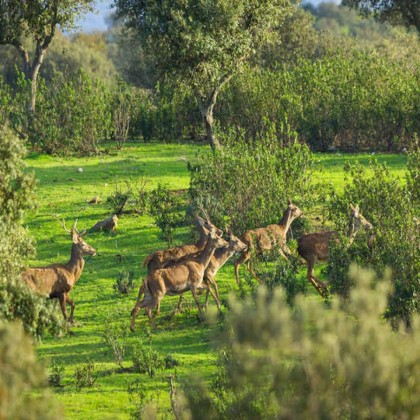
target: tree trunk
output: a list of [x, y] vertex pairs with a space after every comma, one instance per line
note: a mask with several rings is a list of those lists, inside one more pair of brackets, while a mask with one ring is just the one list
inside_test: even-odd
[[208, 143], [211, 147], [213, 151], [220, 149], [221, 146], [219, 141], [218, 140], [215, 136], [213, 130], [213, 106], [209, 106], [209, 107], [202, 109], [202, 113], [204, 120], [206, 131], [206, 139]]

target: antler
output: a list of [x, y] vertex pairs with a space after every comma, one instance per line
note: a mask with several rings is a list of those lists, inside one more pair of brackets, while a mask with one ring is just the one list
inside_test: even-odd
[[66, 232], [71, 233], [73, 232], [67, 228], [65, 222], [65, 221], [64, 217], [62, 222], [56, 214], [54, 217], [63, 228]]
[[211, 223], [209, 216], [207, 212], [201, 204], [197, 204], [197, 208], [201, 211], [206, 219], [207, 222], [210, 223]]

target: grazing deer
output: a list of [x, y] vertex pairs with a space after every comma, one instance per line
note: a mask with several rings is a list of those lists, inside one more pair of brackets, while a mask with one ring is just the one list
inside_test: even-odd
[[[329, 257], [329, 246], [331, 239], [339, 243], [337, 231], [324, 231], [322, 232], [312, 233], [303, 235], [298, 241], [298, 254], [307, 262], [307, 278], [316, 289], [320, 295], [324, 297], [328, 295], [328, 290], [326, 284], [316, 278], [313, 272], [314, 267], [317, 261], [327, 261]], [[372, 224], [366, 220], [360, 212], [358, 204], [355, 208], [351, 203], [350, 205], [351, 213], [350, 218], [350, 222], [348, 235], [349, 239], [349, 246], [353, 243], [354, 239], [361, 227], [362, 227], [368, 230], [372, 229]], [[369, 246], [372, 239], [372, 235], [369, 239]]]
[[[24, 271], [21, 278], [37, 293], [47, 296], [51, 299], [56, 298], [59, 300], [64, 319], [72, 324], [75, 305], [74, 301], [69, 297], [69, 293], [74, 286], [81, 275], [84, 267], [84, 255], [96, 255], [96, 250], [84, 241], [82, 236], [85, 232], [79, 233], [76, 227], [77, 219], [70, 231], [62, 224], [64, 229], [71, 234], [72, 238], [71, 258], [68, 263], [64, 264], [58, 263], [43, 267], [29, 268]], [[71, 310], [70, 317], [67, 319], [66, 303], [71, 304]]]
[[[132, 318], [130, 328], [133, 332], [137, 314], [141, 308], [146, 308], [149, 319], [153, 324], [152, 311], [154, 307], [159, 306], [161, 301], [166, 294], [170, 295], [179, 295], [189, 290], [192, 292], [195, 302], [200, 313], [201, 313], [201, 307], [197, 295], [197, 290], [207, 288], [207, 286], [203, 281], [205, 271], [216, 249], [229, 246], [227, 242], [216, 234], [216, 230], [212, 228], [209, 233], [205, 247], [197, 257], [192, 256], [188, 258], [161, 269], [157, 269], [153, 271], [147, 276], [139, 290], [139, 296], [135, 306], [132, 312]], [[144, 299], [140, 300], [142, 293], [144, 293]]]
[[195, 215], [195, 221], [199, 234], [199, 240], [194, 244], [189, 244], [156, 251], [145, 258], [143, 262], [143, 267], [147, 266], [149, 274], [157, 269], [163, 268], [169, 264], [180, 260], [191, 255], [202, 251], [206, 245], [208, 232], [212, 229], [215, 229], [217, 235], [222, 235], [222, 231], [214, 226], [210, 221], [206, 213], [205, 212], [206, 220], [203, 219], [197, 215]]
[[279, 224], [272, 224], [265, 227], [249, 230], [244, 233], [240, 238], [243, 243], [247, 245], [247, 249], [242, 254], [235, 263], [235, 275], [237, 284], [239, 285], [239, 266], [247, 261], [247, 270], [257, 279], [257, 275], [251, 267], [249, 261], [252, 255], [254, 248], [259, 252], [269, 251], [273, 249], [278, 248], [282, 257], [287, 258], [284, 252], [291, 254], [286, 245], [286, 235], [293, 221], [304, 213], [288, 199], [288, 205]]

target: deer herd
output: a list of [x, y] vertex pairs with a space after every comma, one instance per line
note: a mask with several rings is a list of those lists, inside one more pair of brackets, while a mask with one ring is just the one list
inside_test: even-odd
[[[206, 291], [205, 308], [210, 293], [220, 312], [221, 306], [216, 276], [221, 267], [235, 254], [240, 254], [234, 263], [236, 281], [239, 286], [239, 265], [246, 263], [247, 268], [253, 277], [258, 278], [250, 263], [254, 256], [277, 248], [282, 258], [289, 259], [291, 252], [286, 244], [287, 234], [294, 220], [304, 213], [288, 199], [288, 205], [279, 223], [246, 231], [239, 239], [228, 229], [223, 231], [212, 224], [205, 210], [201, 208], [204, 218], [195, 213], [194, 220], [199, 236], [197, 243], [184, 245], [156, 251], [146, 257], [143, 262], [143, 267], [147, 267], [147, 274], [140, 287], [136, 303], [131, 313], [132, 318], [130, 327], [133, 332], [137, 313], [144, 308], [150, 321], [154, 326], [154, 318], [159, 312], [161, 302], [165, 295], [180, 296], [178, 307], [181, 308], [182, 296], [187, 290], [191, 292], [200, 315], [203, 310], [198, 298], [198, 292], [202, 290]], [[96, 250], [84, 241], [83, 236], [86, 232], [77, 231], [77, 219], [71, 230], [67, 229], [64, 222], [60, 222], [66, 232], [70, 233], [72, 239], [71, 256], [69, 262], [65, 264], [58, 263], [36, 268], [27, 268], [22, 274], [23, 281], [37, 293], [52, 299], [58, 299], [64, 319], [72, 324], [75, 305], [69, 294], [81, 275], [84, 267], [84, 255], [96, 255]], [[307, 278], [321, 296], [325, 297], [329, 294], [326, 284], [316, 278], [313, 273], [315, 262], [328, 260], [331, 241], [339, 242], [339, 235], [335, 230], [304, 234], [298, 240], [297, 252], [307, 266]], [[348, 238], [349, 247], [360, 229], [372, 230], [372, 225], [362, 215], [358, 207], [351, 204]], [[66, 306], [67, 302], [71, 307], [70, 317], [67, 316]]]

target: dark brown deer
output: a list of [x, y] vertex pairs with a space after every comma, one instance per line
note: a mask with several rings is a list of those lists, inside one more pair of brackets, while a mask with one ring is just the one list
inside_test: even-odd
[[[77, 219], [70, 231], [62, 224], [65, 230], [71, 234], [72, 239], [71, 258], [67, 264], [56, 263], [45, 267], [28, 268], [22, 273], [22, 278], [35, 292], [48, 297], [52, 299], [56, 298], [59, 300], [64, 319], [72, 324], [75, 305], [74, 301], [68, 295], [82, 274], [85, 262], [83, 256], [88, 255], [95, 256], [96, 250], [84, 241], [82, 237], [83, 233], [79, 233], [76, 227]], [[67, 319], [66, 304], [69, 303], [71, 307], [70, 317]]]
[[[307, 262], [307, 278], [315, 288], [321, 296], [326, 297], [328, 293], [327, 285], [314, 276], [313, 270], [317, 261], [327, 261], [329, 257], [329, 247], [332, 240], [338, 243], [339, 241], [337, 231], [322, 231], [303, 235], [298, 241], [298, 254]], [[372, 224], [366, 220], [360, 212], [358, 204], [355, 208], [352, 204], [350, 204], [351, 214], [348, 234], [349, 240], [349, 246], [353, 243], [354, 239], [361, 227], [362, 227], [368, 230], [372, 229]], [[373, 237], [372, 235], [369, 239], [369, 247]]]
[[208, 232], [212, 229], [215, 229], [217, 235], [222, 235], [222, 231], [214, 226], [210, 221], [206, 213], [206, 221], [197, 215], [194, 216], [194, 220], [199, 234], [199, 240], [194, 244], [189, 244], [156, 251], [145, 258], [143, 262], [143, 267], [147, 267], [149, 274], [155, 270], [162, 268], [174, 262], [182, 260], [184, 258], [202, 251], [206, 245]]
[[247, 245], [247, 249], [242, 254], [235, 263], [235, 275], [237, 284], [239, 285], [239, 266], [247, 261], [247, 270], [257, 279], [257, 275], [251, 267], [249, 261], [253, 253], [254, 249], [259, 253], [278, 248], [281, 255], [282, 256], [287, 259], [286, 253], [291, 254], [286, 245], [286, 235], [293, 221], [304, 213], [288, 199], [288, 205], [279, 224], [272, 224], [267, 226], [246, 231], [240, 238], [243, 243]]
[[[130, 327], [133, 332], [137, 314], [141, 308], [146, 308], [147, 314], [151, 323], [154, 323], [152, 312], [153, 308], [158, 307], [161, 301], [165, 295], [179, 295], [189, 290], [192, 292], [197, 308], [201, 314], [201, 306], [198, 300], [197, 290], [208, 288], [203, 280], [205, 271], [216, 249], [229, 246], [227, 242], [216, 234], [216, 230], [213, 227], [210, 231], [205, 247], [197, 257], [191, 257], [177, 263], [174, 263], [167, 267], [152, 271], [146, 278], [140, 288], [139, 293], [139, 297], [132, 312], [132, 319]], [[140, 299], [144, 292], [144, 299]]]

